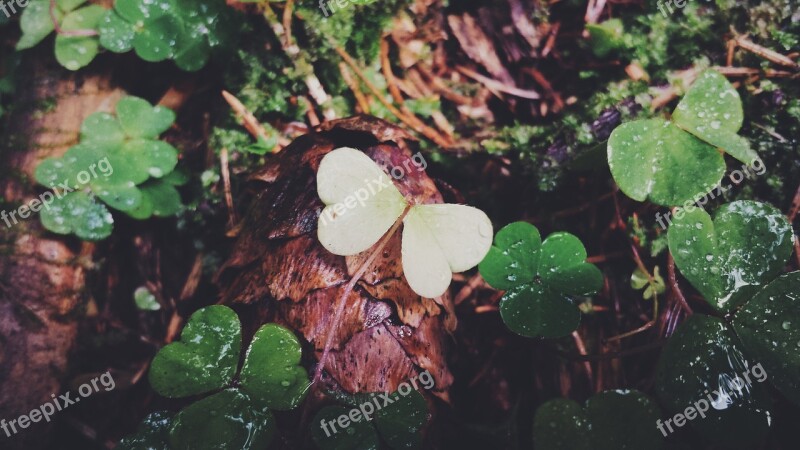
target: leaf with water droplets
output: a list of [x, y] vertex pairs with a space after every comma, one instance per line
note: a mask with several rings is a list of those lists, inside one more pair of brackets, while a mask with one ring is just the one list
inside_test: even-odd
[[347, 417], [351, 410], [341, 406], [328, 406], [321, 409], [311, 421], [311, 435], [316, 446], [322, 450], [378, 450], [378, 436], [373, 426], [362, 416], [356, 416], [359, 420], [351, 420], [349, 427], [343, 428], [336, 424], [339, 417]]
[[68, 234], [73, 233], [83, 240], [94, 241], [103, 239], [110, 235], [113, 225], [113, 218], [105, 206], [97, 202], [84, 192], [73, 192], [61, 197], [57, 197], [45, 208], [41, 209], [40, 214], [41, 223], [46, 229], [59, 234]]
[[[54, 24], [50, 12], [50, 0], [31, 0], [27, 7], [24, 9], [20, 18], [20, 27], [22, 31], [22, 35], [16, 46], [16, 50], [21, 50], [31, 48], [43, 40], [54, 31]], [[55, 19], [59, 22], [63, 19], [64, 14], [60, 9], [56, 8], [54, 12]]]
[[664, 448], [664, 441], [654, 425], [660, 416], [658, 409], [650, 399], [639, 391], [629, 390], [617, 390], [598, 393], [588, 400], [585, 409], [573, 401], [562, 399], [552, 400], [544, 404], [537, 410], [534, 420], [534, 440], [537, 449], [548, 450], [638, 450], [642, 449], [657, 450]]
[[276, 428], [275, 422], [271, 412], [255, 405], [247, 395], [236, 389], [228, 389], [200, 400], [185, 408], [175, 416], [170, 433], [170, 444], [173, 450], [214, 450], [225, 449], [248, 450], [261, 450], [268, 447]]
[[[695, 313], [679, 327], [664, 348], [657, 366], [656, 391], [659, 398], [672, 412], [684, 412], [689, 406], [694, 407], [697, 412], [689, 424], [707, 438], [724, 448], [757, 448], [768, 432], [771, 421], [771, 398], [765, 386], [751, 375], [749, 381], [744, 376], [754, 365], [754, 361], [745, 356], [742, 345], [730, 326], [720, 319]], [[702, 408], [702, 416], [696, 416]]]
[[656, 118], [625, 123], [614, 129], [608, 141], [607, 149], [609, 166], [614, 179], [622, 191], [631, 198], [640, 201], [648, 200], [654, 203], [667, 206], [681, 205], [708, 192], [720, 182], [725, 170], [724, 160], [721, 154], [713, 147], [665, 120]]
[[172, 398], [189, 396], [207, 392], [224, 387], [231, 381], [237, 369], [241, 346], [241, 330], [238, 317], [235, 312], [226, 306], [213, 305], [194, 312], [180, 335], [180, 340], [163, 347], [152, 361], [149, 376], [152, 387], [161, 395]]
[[[55, 46], [55, 56], [59, 63], [67, 69], [75, 71], [89, 64], [98, 53], [99, 45], [98, 36], [73, 36], [66, 34], [60, 34], [56, 37]], [[61, 23], [61, 30], [68, 32], [96, 30], [106, 10], [98, 5], [91, 5], [72, 12], [65, 17]]]
[[100, 44], [105, 48], [115, 53], [123, 53], [129, 51], [133, 48], [133, 41], [136, 34], [135, 27], [129, 22], [124, 19], [114, 10], [108, 10], [98, 26], [99, 40]]
[[773, 281], [756, 294], [735, 316], [733, 325], [750, 355], [761, 364], [773, 385], [793, 402], [800, 405], [800, 272], [793, 272], [781, 276]]
[[401, 395], [398, 391], [390, 395], [394, 402], [384, 406], [376, 411], [374, 423], [384, 441], [393, 449], [413, 449], [422, 447], [420, 431], [428, 419], [428, 412], [426, 400], [417, 390], [412, 389], [405, 395]]
[[479, 266], [480, 273], [492, 287], [507, 290], [500, 303], [501, 316], [508, 327], [517, 334], [530, 337], [559, 337], [569, 334], [580, 324], [580, 312], [569, 297], [594, 294], [602, 285], [603, 276], [595, 266], [586, 262], [587, 254], [579, 239], [568, 233], [553, 233], [542, 243], [538, 229], [532, 225], [524, 222], [515, 222], [505, 227], [497, 233], [494, 244]]
[[749, 146], [748, 141], [736, 134], [741, 127], [743, 120], [743, 113], [742, 104], [739, 94], [723, 75], [713, 70], [706, 70], [698, 76], [696, 80], [678, 105], [672, 117], [676, 125], [689, 132], [706, 142], [725, 151], [735, 158], [746, 164], [751, 164], [758, 156]]
[[171, 414], [165, 411], [158, 411], [150, 414], [143, 419], [135, 434], [126, 437], [120, 440], [114, 450], [171, 450], [168, 443], [169, 433], [172, 421]]
[[771, 205], [748, 200], [729, 203], [722, 206], [716, 211], [714, 221], [704, 210], [695, 208], [687, 209], [675, 217], [668, 233], [669, 248], [681, 273], [701, 292], [707, 301], [719, 311], [729, 312], [752, 296], [760, 287], [778, 274], [791, 254], [793, 246], [793, 235], [791, 227], [784, 215]]
[[153, 106], [148, 101], [138, 97], [128, 96], [119, 100], [116, 106], [117, 116], [123, 129], [128, 136], [134, 138], [155, 139], [162, 133], [169, 129], [175, 120], [175, 113], [170, 109], [163, 106]]
[[295, 408], [304, 398], [309, 386], [308, 374], [300, 364], [301, 354], [301, 346], [295, 335], [286, 328], [276, 324], [267, 324], [260, 328], [255, 334], [249, 348], [240, 376], [242, 389], [249, 394], [254, 401], [276, 410], [287, 410]]

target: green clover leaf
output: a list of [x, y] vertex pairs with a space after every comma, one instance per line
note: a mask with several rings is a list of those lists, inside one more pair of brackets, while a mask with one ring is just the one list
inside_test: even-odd
[[777, 276], [792, 253], [793, 245], [793, 234], [791, 226], [783, 214], [770, 205], [753, 201], [736, 201], [722, 206], [717, 210], [713, 220], [709, 214], [700, 208], [686, 209], [680, 217], [676, 216], [668, 232], [669, 248], [681, 272], [714, 308], [722, 312], [729, 312], [748, 299], [763, 285]]
[[352, 421], [347, 429], [343, 430], [338, 428], [337, 421], [340, 416], [347, 416], [352, 410], [342, 406], [327, 406], [318, 411], [311, 423], [311, 436], [317, 447], [323, 450], [379, 450], [379, 442], [376, 430], [369, 422], [362, 417], [357, 421]]
[[249, 347], [241, 373], [240, 378], [242, 389], [257, 401], [277, 410], [286, 410], [295, 408], [304, 398], [309, 386], [308, 375], [304, 368], [299, 365], [302, 352], [300, 344], [295, 335], [287, 329], [277, 324], [267, 324], [257, 331]]
[[733, 326], [740, 337], [748, 354], [752, 355], [764, 368], [772, 384], [791, 401], [800, 406], [800, 318], [800, 272], [793, 272], [778, 277], [755, 295], [734, 317]]
[[236, 389], [228, 389], [200, 400], [186, 407], [175, 416], [169, 438], [172, 450], [214, 450], [223, 449], [260, 450], [268, 447], [276, 428], [274, 419], [270, 411], [257, 407], [247, 395]]
[[664, 448], [664, 442], [661, 434], [654, 425], [660, 416], [659, 410], [647, 396], [638, 391], [619, 390], [600, 392], [589, 399], [584, 408], [572, 400], [556, 399], [547, 402], [538, 408], [534, 418], [533, 435], [536, 448], [543, 450], [604, 450], [639, 449], [658, 450]]
[[769, 431], [771, 419], [771, 398], [765, 386], [752, 378], [749, 383], [744, 379], [742, 385], [737, 382], [756, 362], [745, 352], [743, 346], [731, 327], [720, 319], [699, 314], [694, 314], [681, 324], [665, 346], [658, 364], [656, 379], [656, 393], [661, 400], [672, 412], [680, 412], [702, 400], [706, 402], [705, 418], [690, 421], [691, 426], [706, 437], [724, 448], [756, 448]]
[[113, 218], [105, 206], [97, 202], [85, 192], [73, 192], [62, 196], [58, 196], [40, 211], [40, 219], [43, 226], [47, 229], [58, 234], [68, 234], [73, 233], [83, 240], [94, 241], [103, 239], [110, 235], [113, 224]]
[[713, 70], [707, 70], [700, 74], [689, 90], [679, 103], [672, 118], [676, 125], [694, 135], [705, 142], [724, 151], [745, 164], [750, 164], [759, 157], [749, 146], [748, 141], [736, 134], [742, 126], [743, 120], [743, 112], [741, 99], [737, 91], [722, 74]]
[[129, 137], [134, 138], [154, 139], [171, 127], [175, 119], [175, 114], [171, 109], [161, 106], [154, 106], [145, 100], [137, 97], [128, 96], [123, 98], [117, 103], [116, 110], [118, 118], [122, 128]]
[[192, 315], [181, 334], [180, 340], [163, 347], [153, 360], [149, 374], [151, 384], [158, 393], [167, 397], [184, 397], [203, 393], [222, 388], [231, 382], [236, 372], [241, 348], [241, 329], [238, 317], [234, 311], [224, 306], [214, 305], [199, 310]]
[[115, 449], [118, 450], [171, 450], [168, 443], [169, 436], [172, 420], [170, 413], [163, 411], [159, 411], [150, 414], [141, 422], [136, 433], [121, 439]]
[[[58, 62], [67, 69], [74, 71], [86, 66], [94, 59], [98, 52], [99, 46], [99, 40], [97, 36], [72, 36], [65, 34], [59, 34], [55, 41], [55, 55]], [[104, 15], [106, 10], [99, 5], [92, 5], [73, 11], [66, 15], [61, 23], [61, 29], [66, 32], [84, 30], [92, 30], [96, 29]]]
[[[332, 406], [321, 409], [312, 421], [311, 434], [316, 445], [323, 450], [378, 450], [378, 433], [391, 449], [406, 449], [421, 448], [421, 429], [429, 418], [427, 404], [423, 395], [414, 389], [410, 389], [405, 396], [398, 391], [388, 394], [389, 404], [385, 399], [386, 395], [377, 393], [357, 394], [345, 400], [352, 407]], [[376, 402], [382, 407], [373, 409], [375, 414], [365, 420], [363, 413], [367, 408], [359, 409], [359, 405]], [[337, 421], [340, 416], [347, 416], [349, 424], [346, 428]], [[327, 425], [323, 426], [323, 420]], [[374, 428], [369, 422], [373, 422]]]
[[536, 227], [524, 222], [515, 222], [501, 229], [495, 237], [494, 245], [479, 266], [480, 273], [493, 288], [507, 290], [500, 303], [501, 316], [508, 327], [517, 334], [529, 337], [541, 336], [551, 338], [565, 336], [575, 330], [580, 322], [580, 312], [575, 304], [571, 301], [570, 296], [594, 294], [602, 286], [603, 276], [595, 266], [585, 262], [587, 255], [582, 243], [574, 236], [568, 233], [553, 233], [543, 243]]
[[671, 122], [659, 118], [632, 121], [617, 127], [612, 133], [608, 141], [608, 163], [615, 181], [625, 194], [638, 201], [649, 200], [654, 203], [667, 206], [680, 205], [710, 191], [720, 182], [725, 170], [724, 159], [717, 149], [723, 150], [746, 164], [752, 164], [759, 156], [749, 148], [747, 141], [736, 134], [742, 123], [742, 106], [738, 93], [722, 75], [709, 69], [701, 74], [679, 104]]

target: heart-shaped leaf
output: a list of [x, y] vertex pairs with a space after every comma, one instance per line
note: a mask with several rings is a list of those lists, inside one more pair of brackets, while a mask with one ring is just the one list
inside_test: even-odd
[[235, 312], [226, 306], [213, 305], [199, 310], [192, 315], [181, 334], [180, 341], [172, 343], [162, 348], [153, 360], [149, 375], [151, 384], [158, 393], [167, 397], [184, 397], [219, 389], [230, 383], [237, 370], [241, 347], [241, 330], [239, 320]]
[[737, 201], [721, 206], [716, 212], [713, 222], [708, 213], [698, 208], [687, 208], [682, 215], [677, 214], [668, 232], [669, 248], [681, 273], [700, 291], [711, 305], [723, 312], [729, 312], [748, 299], [764, 284], [778, 275], [793, 250], [793, 232], [785, 216], [779, 211], [770, 205], [753, 201]]
[[259, 450], [267, 448], [273, 436], [275, 429], [274, 419], [269, 410], [256, 407], [247, 395], [236, 389], [228, 389], [195, 402], [178, 413], [174, 418], [169, 441], [173, 450], [217, 450], [224, 449]]
[[[720, 319], [695, 313], [681, 325], [665, 346], [658, 364], [656, 382], [656, 392], [661, 401], [674, 413], [683, 413], [692, 406], [696, 413], [689, 424], [707, 438], [725, 448], [757, 448], [768, 432], [771, 421], [771, 398], [764, 385], [752, 378], [746, 379], [744, 374], [748, 373], [754, 365], [753, 361], [744, 355], [741, 343], [728, 325]], [[666, 422], [665, 427], [675, 429], [677, 425]]]
[[[328, 406], [321, 409], [315, 416], [311, 423], [311, 435], [316, 446], [322, 450], [378, 450], [378, 436], [373, 426], [361, 416], [352, 415], [359, 420], [350, 420], [348, 414], [352, 411], [359, 411], [355, 409], [350, 409], [340, 406]], [[339, 417], [347, 417], [350, 423], [348, 427], [343, 429], [338, 423]]]
[[83, 240], [92, 241], [102, 240], [110, 235], [113, 225], [113, 218], [105, 206], [97, 202], [84, 192], [72, 192], [61, 197], [57, 197], [39, 212], [42, 225], [47, 229], [58, 234], [74, 234]]
[[650, 119], [627, 122], [614, 129], [608, 141], [608, 161], [611, 172], [619, 188], [628, 196], [639, 201], [649, 200], [654, 203], [667, 206], [678, 205], [712, 190], [721, 180], [725, 170], [724, 158], [715, 148], [679, 128], [672, 123], [661, 119]]
[[178, 156], [177, 150], [169, 144], [163, 141], [147, 139], [133, 139], [123, 144], [120, 153], [136, 160], [135, 164], [147, 170], [148, 175], [155, 178], [159, 178], [172, 171], [177, 164]]
[[[89, 64], [98, 53], [99, 43], [97, 36], [73, 36], [66, 34], [60, 34], [56, 37], [55, 48], [55, 57], [61, 65], [70, 70], [77, 70]], [[72, 12], [66, 15], [61, 24], [61, 30], [66, 31], [93, 30], [97, 28], [106, 11], [105, 9], [98, 5], [91, 5]]]
[[655, 426], [660, 415], [658, 409], [650, 399], [639, 391], [618, 390], [598, 393], [587, 401], [585, 409], [571, 400], [557, 399], [545, 403], [537, 410], [534, 420], [534, 442], [539, 450], [600, 450], [641, 449], [656, 450], [664, 448], [664, 442], [661, 434]]
[[717, 149], [721, 149], [749, 165], [759, 158], [745, 139], [736, 134], [742, 123], [742, 105], [738, 94], [731, 84], [718, 72], [709, 70], [700, 74], [676, 109], [671, 122], [656, 118], [629, 122], [618, 127], [612, 133], [608, 142], [608, 161], [613, 176], [622, 191], [633, 199], [641, 201], [648, 200], [661, 205], [674, 206], [694, 201], [712, 189], [721, 181], [725, 168], [724, 160]]
[[170, 413], [162, 411], [152, 413], [145, 417], [139, 426], [136, 434], [122, 438], [114, 450], [171, 450], [168, 443], [169, 435], [172, 419]]
[[582, 243], [574, 236], [568, 233], [553, 233], [542, 243], [538, 230], [533, 225], [523, 222], [515, 222], [501, 229], [495, 237], [494, 245], [479, 266], [480, 274], [494, 288], [507, 290], [500, 303], [500, 312], [505, 323], [514, 332], [524, 336], [561, 337], [574, 331], [580, 323], [580, 313], [569, 297], [594, 293], [602, 286], [603, 276], [595, 266], [585, 262], [587, 255]]
[[[22, 35], [16, 46], [16, 50], [21, 50], [31, 48], [43, 40], [54, 31], [54, 24], [50, 12], [50, 0], [31, 0], [28, 5], [24, 10], [20, 19], [20, 27], [22, 31]], [[63, 18], [64, 14], [60, 9], [56, 8], [54, 12], [55, 19], [60, 23]]]
[[392, 394], [393, 403], [384, 406], [375, 413], [375, 425], [384, 441], [393, 449], [405, 449], [422, 448], [421, 431], [428, 418], [427, 404], [424, 397], [417, 390], [411, 389], [406, 396], [398, 392]]
[[564, 399], [553, 399], [541, 405], [536, 411], [533, 428], [533, 439], [537, 449], [548, 450], [593, 450], [590, 425], [585, 410], [575, 401]]
[[102, 112], [97, 112], [87, 117], [83, 122], [81, 126], [81, 142], [91, 142], [99, 144], [106, 148], [117, 148], [121, 146], [125, 139], [125, 134], [116, 117], [110, 114]]
[[144, 23], [163, 16], [169, 12], [173, 7], [170, 0], [116, 0], [114, 4], [114, 8], [119, 15], [128, 21], [134, 24], [139, 23]]
[[164, 15], [147, 23], [147, 26], [136, 33], [133, 40], [133, 45], [137, 55], [144, 60], [150, 62], [157, 62], [172, 58], [175, 54], [175, 48], [174, 44], [179, 39], [181, 31], [181, 26], [179, 20], [170, 15]]
[[155, 139], [172, 125], [175, 119], [175, 114], [171, 109], [161, 106], [153, 106], [145, 100], [137, 97], [128, 96], [119, 100], [116, 106], [116, 113], [122, 127], [127, 135], [133, 138]]
[[109, 206], [120, 211], [130, 211], [138, 208], [141, 203], [143, 194], [140, 189], [137, 188], [134, 183], [129, 181], [120, 183], [119, 184], [102, 179], [98, 179], [91, 184], [94, 193]]
[[700, 74], [685, 96], [681, 100], [673, 114], [675, 124], [706, 142], [725, 151], [735, 158], [746, 164], [750, 164], [759, 157], [749, 146], [748, 141], [736, 134], [742, 125], [743, 119], [742, 103], [739, 94], [723, 75], [713, 70], [707, 70]]
[[161, 180], [154, 180], [140, 186], [143, 195], [142, 204], [144, 205], [143, 209], [136, 209], [132, 216], [133, 218], [141, 218], [137, 216], [148, 211], [147, 217], [151, 215], [158, 217], [169, 217], [174, 215], [181, 211], [182, 205], [180, 195], [173, 185]]
[[129, 22], [124, 19], [114, 10], [108, 10], [98, 26], [99, 38], [100, 45], [109, 50], [115, 53], [123, 53], [129, 51], [133, 48], [133, 42], [136, 32], [134, 26]]
[[800, 406], [800, 272], [792, 272], [774, 280], [747, 302], [734, 318], [733, 325], [749, 354], [763, 366], [771, 381], [788, 399]]
[[302, 401], [309, 387], [308, 375], [305, 369], [299, 365], [302, 352], [300, 344], [295, 335], [287, 329], [277, 324], [267, 324], [257, 331], [251, 343], [242, 369], [240, 378], [242, 389], [250, 395], [252, 399], [260, 404], [264, 404], [273, 409], [282, 410], [293, 409]]

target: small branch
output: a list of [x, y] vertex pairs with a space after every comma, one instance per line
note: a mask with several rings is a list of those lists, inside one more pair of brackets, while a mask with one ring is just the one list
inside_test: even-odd
[[464, 75], [481, 83], [491, 90], [496, 91], [503, 92], [517, 97], [529, 99], [540, 99], [541, 97], [539, 93], [535, 91], [522, 89], [512, 86], [507, 85], [501, 82], [487, 77], [464, 66], [456, 66], [455, 68]]
[[436, 130], [426, 125], [414, 116], [408, 116], [399, 110], [393, 105], [385, 99], [383, 95], [380, 91], [365, 75], [360, 69], [354, 59], [340, 47], [335, 47], [335, 51], [340, 55], [347, 64], [356, 74], [375, 97], [379, 101], [394, 115], [405, 124], [443, 148], [448, 148], [452, 146], [453, 142], [443, 136]]
[[668, 260], [667, 264], [668, 272], [668, 279], [672, 293], [678, 301], [680, 305], [689, 315], [693, 314], [693, 311], [689, 305], [680, 288], [677, 281], [674, 260], [671, 254], [668, 254]]
[[[246, 130], [257, 140], [263, 140], [268, 141], [269, 139], [263, 126], [255, 117], [235, 96], [224, 90], [223, 89], [222, 95], [228, 104], [230, 105], [234, 112], [241, 121]], [[279, 137], [278, 144], [272, 151], [277, 152], [289, 144], [288, 140], [282, 137]]]
[[228, 224], [229, 230], [234, 228], [238, 221], [236, 212], [234, 207], [232, 195], [228, 159], [228, 152], [227, 148], [223, 148], [220, 153], [221, 172], [223, 180], [225, 200], [228, 211]]
[[731, 27], [731, 31], [734, 35], [734, 42], [740, 47], [762, 58], [779, 65], [791, 68], [796, 70], [800, 69], [800, 65], [788, 57], [781, 54], [770, 49], [757, 44], [747, 39], [746, 35], [740, 35]]
[[333, 343], [333, 339], [338, 328], [347, 300], [357, 283], [372, 263], [381, 253], [383, 249], [400, 226], [410, 207], [408, 205], [401, 215], [387, 232], [377, 246], [354, 274], [344, 289], [339, 299], [335, 310], [333, 319], [329, 327], [322, 353], [317, 365], [311, 385], [314, 385], [320, 378], [325, 366], [326, 361]]

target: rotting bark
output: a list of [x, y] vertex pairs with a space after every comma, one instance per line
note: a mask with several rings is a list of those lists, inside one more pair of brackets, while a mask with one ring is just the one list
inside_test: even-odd
[[[281, 323], [299, 332], [312, 346], [318, 360], [323, 350], [336, 304], [345, 286], [373, 249], [351, 257], [341, 257], [328, 253], [316, 239], [316, 220], [323, 206], [316, 193], [316, 171], [323, 156], [335, 148], [346, 146], [361, 149], [380, 165], [388, 167], [411, 167], [413, 139], [405, 131], [378, 119], [361, 116], [327, 123], [310, 134], [300, 137], [271, 160], [269, 165], [252, 177], [258, 191], [245, 218], [232, 254], [219, 273], [223, 304], [233, 305], [250, 304], [258, 311], [251, 316], [249, 327], [254, 328], [268, 321]], [[435, 379], [434, 395], [448, 401], [452, 377], [445, 359], [445, 348], [449, 325], [454, 323], [444, 308], [432, 300], [422, 298], [412, 291], [402, 276], [399, 233], [393, 237], [350, 294], [326, 364], [326, 371], [339, 389], [349, 393], [394, 391], [402, 382], [427, 369]], [[442, 198], [431, 179], [421, 170], [405, 170], [405, 176], [394, 183], [406, 197], [416, 203], [442, 203]], [[439, 300], [443, 305], [452, 302], [448, 293]]]
[[[3, 255], [0, 259], [0, 395], [0, 418], [11, 420], [28, 413], [66, 390], [63, 383], [68, 374], [69, 356], [76, 342], [78, 324], [85, 298], [87, 268], [91, 267], [95, 246], [44, 231], [34, 213], [9, 228], [2, 223], [0, 234]], [[7, 137], [14, 136], [1, 147], [6, 162], [0, 182], [7, 211], [26, 203], [37, 196], [41, 189], [34, 186], [33, 175], [36, 165], [44, 158], [61, 155], [78, 140], [80, 125], [86, 116], [99, 110], [109, 111], [123, 92], [112, 87], [104, 73], [70, 73], [56, 65], [52, 58], [31, 58], [23, 69], [28, 76], [16, 94], [16, 108], [9, 121]], [[10, 439], [2, 434], [3, 448], [31, 450], [46, 448], [51, 425], [43, 420], [24, 429]]]

